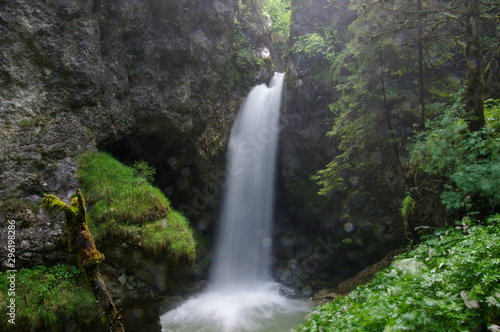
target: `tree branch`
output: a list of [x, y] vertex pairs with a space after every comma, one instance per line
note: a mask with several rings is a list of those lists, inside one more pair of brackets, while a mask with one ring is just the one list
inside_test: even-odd
[[99, 271], [98, 264], [104, 260], [104, 255], [98, 251], [87, 226], [85, 202], [79, 188], [71, 202], [70, 206], [66, 204], [56, 196], [50, 195], [44, 195], [42, 203], [43, 208], [48, 211], [64, 211], [66, 219], [66, 225], [69, 235], [68, 247], [70, 251], [77, 250], [79, 267], [83, 272], [88, 283], [95, 297], [101, 306], [104, 315], [103, 322], [109, 326], [111, 332], [124, 332], [122, 317], [115, 307]]

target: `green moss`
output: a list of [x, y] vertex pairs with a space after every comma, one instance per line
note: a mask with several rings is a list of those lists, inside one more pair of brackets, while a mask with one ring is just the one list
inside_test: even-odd
[[[81, 272], [74, 266], [57, 265], [53, 267], [40, 266], [30, 269], [22, 269], [15, 273], [16, 279], [16, 319], [16, 330], [23, 331], [53, 327], [60, 323], [81, 317], [93, 317], [99, 310], [94, 297]], [[8, 272], [0, 272], [0, 303], [8, 303], [9, 281], [7, 277], [14, 274]], [[0, 309], [0, 315], [5, 318], [0, 321], [0, 330], [6, 330], [10, 327], [7, 321], [7, 307], [3, 304]]]
[[166, 251], [175, 259], [193, 262], [195, 258], [195, 243], [187, 220], [179, 213], [171, 210], [169, 201], [158, 188], [151, 186], [143, 176], [139, 176], [136, 170], [121, 163], [108, 154], [100, 152], [88, 152], [78, 157], [79, 168], [77, 175], [90, 208], [87, 214], [89, 228], [97, 242], [114, 238], [129, 242], [139, 239], [140, 245], [153, 254], [159, 254]]
[[37, 127], [45, 122], [45, 118], [42, 116], [38, 116], [40, 117], [31, 118], [27, 118], [23, 119], [18, 122], [18, 125], [24, 128], [32, 128]]
[[413, 216], [415, 208], [415, 202], [413, 198], [409, 195], [407, 195], [403, 201], [401, 207], [401, 213], [403, 217], [405, 227], [405, 231], [408, 237], [411, 238], [410, 234], [411, 232], [410, 227], [411, 227], [410, 223], [410, 218]]
[[30, 202], [22, 200], [17, 197], [9, 197], [2, 201], [0, 206], [0, 210], [2, 211], [6, 211], [15, 212], [13, 213], [21, 212], [27, 210], [32, 210], [33, 206]]
[[45, 195], [42, 203], [45, 210], [50, 211], [63, 211], [66, 216], [66, 226], [69, 236], [68, 246], [70, 252], [74, 250], [78, 251], [79, 263], [81, 270], [85, 269], [86, 266], [99, 264], [104, 259], [104, 255], [99, 252], [96, 247], [91, 234], [87, 226], [85, 202], [80, 190], [77, 190], [76, 197], [73, 197], [69, 206], [53, 195]]
[[166, 220], [158, 220], [153, 223], [148, 224], [143, 227], [141, 234], [144, 247], [152, 251], [158, 250], [158, 244], [165, 243], [169, 243], [169, 252], [175, 257], [179, 258], [189, 252], [191, 257], [191, 251], [194, 250], [194, 242], [191, 230], [187, 226], [187, 221], [183, 215], [177, 211], [173, 211]]

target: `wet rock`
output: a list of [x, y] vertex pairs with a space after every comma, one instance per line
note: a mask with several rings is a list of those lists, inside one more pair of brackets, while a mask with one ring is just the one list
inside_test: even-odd
[[313, 296], [308, 299], [308, 302], [315, 306], [319, 306], [331, 302], [337, 297], [340, 295], [328, 289], [323, 289], [314, 293]]
[[398, 252], [395, 252], [392, 254], [387, 256], [380, 261], [367, 267], [361, 271], [351, 278], [340, 283], [337, 287], [337, 292], [342, 295], [346, 295], [360, 285], [366, 284], [375, 277], [375, 274], [391, 264], [394, 259], [394, 257]]

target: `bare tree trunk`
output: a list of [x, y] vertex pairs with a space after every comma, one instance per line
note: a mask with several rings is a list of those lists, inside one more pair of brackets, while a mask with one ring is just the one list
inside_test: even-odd
[[[422, 42], [423, 30], [420, 22], [419, 21], [418, 36], [418, 46], [417, 44], [418, 52], [418, 101], [420, 110], [419, 115], [419, 128], [421, 131], [425, 130], [425, 113], [424, 90], [424, 84], [423, 61], [423, 46]], [[419, 19], [421, 19], [422, 6], [423, 0], [418, 0], [418, 7]]]
[[383, 74], [383, 60], [382, 53], [380, 53], [380, 63], [381, 71], [380, 76], [384, 106], [385, 113], [388, 129], [389, 130], [392, 142], [391, 143], [393, 150], [400, 175], [404, 175], [404, 172], [400, 158], [400, 153], [397, 144], [395, 143], [396, 139], [390, 117], [390, 113], [389, 108], [387, 101], [386, 92]]
[[463, 100], [466, 108], [465, 119], [468, 122], [468, 126], [471, 131], [476, 131], [485, 125], [484, 108], [484, 83], [480, 61], [481, 49], [481, 41], [479, 15], [480, 0], [467, 0], [466, 27], [466, 45], [465, 52], [467, 63], [467, 70]]
[[98, 251], [87, 226], [85, 202], [80, 190], [77, 190], [75, 199], [74, 197], [69, 206], [55, 196], [51, 195], [44, 195], [43, 204], [44, 209], [50, 211], [58, 210], [65, 212], [66, 221], [66, 225], [69, 235], [69, 252], [75, 250], [78, 255], [78, 264], [91, 288], [92, 292], [102, 308], [104, 315], [103, 322], [109, 326], [111, 332], [124, 332], [121, 314], [117, 311], [104, 283], [99, 270], [98, 265], [104, 259], [104, 255]]

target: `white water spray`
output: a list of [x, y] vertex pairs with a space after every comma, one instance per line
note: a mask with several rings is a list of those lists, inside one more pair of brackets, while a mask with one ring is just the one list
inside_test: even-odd
[[221, 216], [220, 216], [215, 258], [211, 273], [209, 290], [186, 302], [178, 308], [161, 316], [163, 331], [222, 331], [226, 332], [249, 331], [288, 331], [302, 322], [304, 314], [311, 309], [301, 301], [287, 299], [279, 294], [281, 285], [270, 281], [270, 263], [277, 147], [279, 131], [279, 114], [284, 74], [276, 73], [268, 87], [264, 84], [254, 87], [249, 94], [234, 123], [229, 143], [227, 171], [228, 175]]

